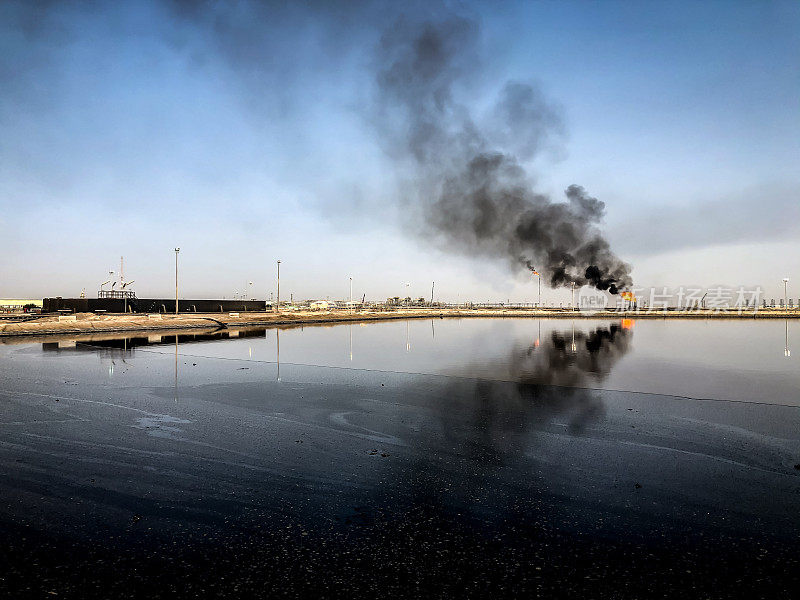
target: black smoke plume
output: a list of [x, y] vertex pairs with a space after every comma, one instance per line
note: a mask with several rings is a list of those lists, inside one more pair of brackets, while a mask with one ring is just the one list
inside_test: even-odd
[[537, 88], [527, 83], [507, 82], [488, 116], [477, 120], [457, 98], [479, 71], [478, 30], [476, 22], [458, 17], [435, 23], [400, 23], [384, 34], [380, 47], [377, 70], [377, 107], [375, 119], [390, 154], [397, 160], [406, 160], [413, 182], [409, 208], [423, 223], [421, 234], [434, 237], [452, 252], [506, 259], [514, 269], [537, 267], [553, 286], [589, 284], [612, 293], [631, 285], [630, 267], [615, 255], [598, 227], [604, 213], [604, 204], [577, 185], [567, 187], [565, 200], [559, 202], [534, 191], [531, 178], [521, 162], [537, 155], [562, 129], [557, 109], [548, 103]]

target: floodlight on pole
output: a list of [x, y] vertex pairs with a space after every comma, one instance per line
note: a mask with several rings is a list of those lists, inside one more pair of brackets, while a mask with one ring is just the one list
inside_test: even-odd
[[280, 304], [280, 268], [281, 260], [277, 260], [277, 299], [276, 303], [275, 312], [279, 312]]
[[541, 276], [537, 271], [538, 289], [538, 302], [537, 307], [541, 309]]
[[[128, 311], [128, 301], [127, 303], [128, 296], [126, 293], [123, 293], [124, 308], [123, 312], [127, 313]], [[122, 287], [123, 292], [124, 292], [126, 287], [134, 283], [135, 281], [136, 280], [132, 280], [128, 282], [123, 282], [121, 287]]]
[[177, 315], [179, 311], [178, 294], [178, 255], [180, 251], [180, 247], [174, 247], [175, 257], [175, 314]]
[[788, 278], [783, 278], [784, 288], [784, 306], [787, 311], [788, 309], [788, 284], [789, 278], [787, 277]]

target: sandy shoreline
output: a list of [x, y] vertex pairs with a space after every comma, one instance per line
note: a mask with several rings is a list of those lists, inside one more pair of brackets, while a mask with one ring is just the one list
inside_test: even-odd
[[236, 328], [246, 326], [276, 326], [380, 321], [415, 318], [535, 318], [598, 319], [733, 319], [800, 318], [800, 310], [762, 309], [756, 312], [732, 311], [623, 311], [584, 312], [564, 310], [508, 309], [420, 309], [385, 311], [288, 311], [279, 313], [245, 312], [238, 313], [134, 315], [81, 313], [64, 317], [45, 315], [25, 321], [0, 322], [0, 337], [122, 332], [219, 328]]

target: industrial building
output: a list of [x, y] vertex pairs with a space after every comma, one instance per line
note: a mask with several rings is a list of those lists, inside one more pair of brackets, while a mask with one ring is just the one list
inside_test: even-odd
[[42, 299], [0, 299], [0, 312], [6, 313], [15, 312], [35, 312], [42, 309], [43, 303]]

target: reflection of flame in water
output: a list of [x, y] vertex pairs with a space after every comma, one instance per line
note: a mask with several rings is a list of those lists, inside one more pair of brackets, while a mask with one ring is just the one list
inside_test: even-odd
[[633, 328], [636, 322], [632, 319], [622, 319], [621, 321], [621, 325], [622, 329], [628, 330]]

